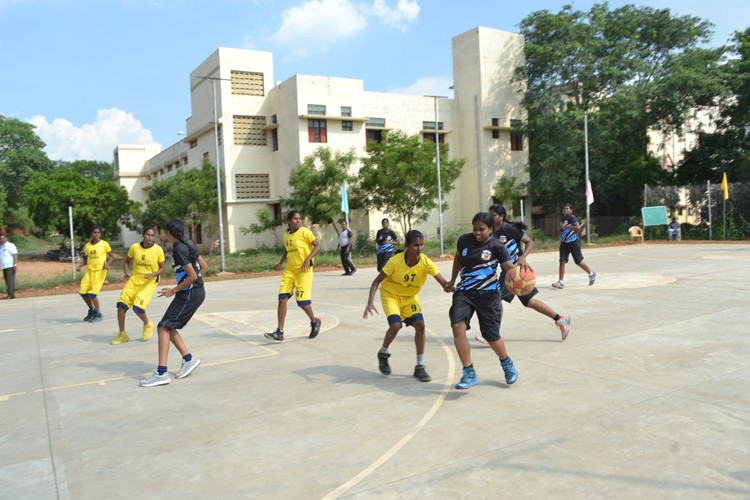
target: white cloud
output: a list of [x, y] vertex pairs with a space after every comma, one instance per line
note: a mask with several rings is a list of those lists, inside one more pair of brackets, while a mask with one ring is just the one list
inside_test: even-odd
[[278, 44], [286, 48], [292, 57], [303, 57], [313, 52], [320, 52], [326, 50], [332, 43], [352, 36], [365, 29], [367, 23], [365, 19], [349, 0], [310, 0], [301, 5], [282, 11], [282, 26], [272, 37]]
[[67, 120], [57, 117], [49, 123], [46, 117], [37, 115], [27, 121], [36, 127], [35, 133], [46, 143], [45, 151], [50, 159], [55, 160], [73, 161], [81, 159], [112, 162], [113, 158], [113, 150], [119, 144], [154, 144], [153, 136], [131, 113], [115, 108], [98, 110], [95, 122], [77, 127]]
[[411, 22], [416, 20], [420, 11], [420, 7], [417, 0], [398, 0], [396, 8], [389, 8], [384, 0], [374, 0], [373, 5], [365, 10], [372, 15], [381, 18], [385, 24], [405, 31], [407, 27], [405, 22]]
[[389, 87], [388, 92], [391, 93], [415, 95], [433, 95], [453, 97], [453, 90], [449, 88], [454, 84], [452, 78], [447, 76], [433, 76], [418, 79], [417, 81], [407, 86], [400, 87], [394, 86]]

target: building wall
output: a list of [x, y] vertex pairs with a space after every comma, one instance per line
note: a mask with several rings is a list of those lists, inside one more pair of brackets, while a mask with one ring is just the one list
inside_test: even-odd
[[[148, 181], [172, 175], [178, 169], [167, 170], [170, 164], [186, 168], [200, 167], [205, 156], [216, 166], [212, 82], [204, 77], [215, 78], [216, 104], [220, 134], [219, 156], [224, 175], [226, 205], [224, 216], [227, 251], [273, 245], [280, 238], [282, 227], [275, 234], [243, 235], [239, 229], [256, 221], [256, 214], [259, 209], [280, 210], [279, 199], [289, 195], [288, 179], [292, 169], [321, 146], [346, 151], [353, 148], [359, 155], [365, 151], [368, 118], [384, 118], [386, 129], [399, 129], [411, 135], [424, 133], [423, 122], [435, 122], [435, 97], [365, 91], [362, 80], [306, 75], [297, 75], [274, 85], [272, 54], [264, 52], [219, 48], [190, 74], [192, 115], [187, 121], [187, 134], [184, 140], [143, 162], [142, 174]], [[437, 98], [438, 122], [442, 122], [445, 141], [450, 147], [450, 157], [465, 159], [465, 167], [454, 191], [443, 197], [449, 206], [443, 215], [444, 228], [468, 227], [473, 214], [486, 208], [492, 201], [491, 186], [500, 175], [512, 175], [524, 183], [528, 149], [527, 145], [520, 151], [510, 151], [510, 124], [512, 119], [525, 119], [520, 103], [520, 87], [510, 82], [516, 66], [523, 64], [523, 39], [520, 35], [486, 28], [476, 28], [453, 38], [453, 54], [455, 98]], [[261, 73], [263, 77], [262, 96], [233, 95], [232, 71]], [[325, 106], [327, 144], [310, 142], [307, 134], [310, 104]], [[235, 144], [244, 129], [236, 124], [236, 116], [248, 116], [263, 126], [266, 141], [258, 145]], [[352, 214], [352, 230], [373, 235], [385, 213]], [[268, 188], [261, 195], [250, 197], [242, 193], [239, 178], [268, 179]], [[325, 248], [336, 248], [336, 233], [329, 228], [315, 228]], [[439, 215], [436, 211], [420, 228], [428, 236], [436, 235]], [[341, 106], [351, 107], [352, 131], [342, 130]], [[272, 149], [272, 135], [278, 134], [278, 151]], [[403, 230], [392, 217], [392, 226], [403, 235]], [[491, 130], [492, 117], [501, 125]], [[492, 140], [493, 131], [500, 135]], [[360, 167], [353, 165], [353, 174]]]

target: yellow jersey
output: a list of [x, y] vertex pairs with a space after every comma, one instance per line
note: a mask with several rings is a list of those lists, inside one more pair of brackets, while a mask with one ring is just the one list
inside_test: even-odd
[[132, 261], [131, 275], [137, 277], [141, 277], [158, 271], [161, 263], [165, 262], [165, 253], [160, 245], [154, 244], [148, 248], [144, 248], [141, 242], [131, 245], [127, 255]]
[[104, 265], [107, 260], [107, 256], [111, 251], [110, 245], [104, 240], [100, 239], [95, 245], [91, 241], [87, 242], [84, 248], [84, 253], [86, 257], [86, 263], [87, 271], [98, 271], [104, 269]]
[[287, 267], [294, 268], [301, 268], [305, 260], [311, 253], [313, 249], [313, 242], [316, 239], [312, 232], [306, 227], [301, 227], [296, 231], [290, 234], [288, 231], [284, 233], [283, 240], [287, 255]]
[[395, 254], [385, 265], [382, 271], [388, 277], [381, 282], [381, 289], [386, 292], [395, 295], [407, 297], [410, 296], [416, 296], [424, 285], [428, 275], [435, 276], [439, 274], [439, 271], [433, 262], [425, 255], [421, 254], [418, 261], [415, 265], [410, 267], [406, 261], [406, 252]]

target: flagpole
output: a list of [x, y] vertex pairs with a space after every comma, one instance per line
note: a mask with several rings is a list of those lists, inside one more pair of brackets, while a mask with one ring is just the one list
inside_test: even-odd
[[[588, 136], [587, 113], [584, 113], [584, 125], [585, 147], [585, 170], [586, 188], [588, 189], [590, 185], [589, 174], [589, 166], [588, 143]], [[592, 226], [590, 216], [590, 205], [588, 204], [588, 200], [586, 200], [586, 219], [588, 227], [586, 232], [587, 244], [590, 244], [590, 238], [591, 230]]]
[[711, 184], [709, 179], [707, 182], [708, 210], [709, 222], [709, 241], [712, 241], [712, 218], [711, 195]]

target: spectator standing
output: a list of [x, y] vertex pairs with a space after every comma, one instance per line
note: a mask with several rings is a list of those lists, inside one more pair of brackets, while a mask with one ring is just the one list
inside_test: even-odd
[[342, 266], [344, 270], [343, 276], [349, 276], [354, 274], [357, 270], [354, 266], [351, 260], [351, 252], [353, 240], [353, 232], [348, 228], [348, 224], [345, 220], [341, 222], [342, 229], [339, 235], [340, 238], [338, 247], [340, 251], [340, 255]]
[[395, 254], [395, 245], [399, 245], [400, 243], [396, 234], [389, 228], [389, 219], [385, 218], [381, 220], [382, 228], [376, 232], [375, 244], [377, 256], [377, 269], [380, 273], [388, 260]]
[[15, 278], [17, 266], [18, 254], [17, 247], [7, 239], [6, 234], [0, 234], [0, 260], [7, 292], [6, 296], [2, 299], [15, 299]]

